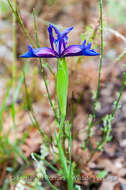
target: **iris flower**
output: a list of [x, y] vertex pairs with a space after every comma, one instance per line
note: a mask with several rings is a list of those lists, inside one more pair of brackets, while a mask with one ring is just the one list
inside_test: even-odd
[[[28, 47], [28, 51], [24, 54], [19, 57], [26, 58], [38, 57], [41, 58], [59, 58], [73, 56], [96, 56], [100, 54], [93, 49], [91, 49], [91, 43], [88, 43], [86, 46], [86, 40], [83, 41], [82, 45], [71, 45], [67, 46], [68, 41], [68, 37], [67, 36], [69, 32], [74, 28], [72, 27], [66, 29], [62, 32], [59, 31], [58, 28], [53, 25], [49, 24], [49, 25], [48, 29], [50, 42], [51, 48], [46, 47], [36, 48], [36, 49], [31, 47], [33, 46], [29, 45]], [[56, 34], [56, 38], [54, 37], [53, 32], [53, 30]]]

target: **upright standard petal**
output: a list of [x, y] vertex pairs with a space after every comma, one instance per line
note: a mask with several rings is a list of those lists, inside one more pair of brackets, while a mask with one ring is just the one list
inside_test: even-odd
[[[54, 50], [54, 46], [53, 43], [55, 43], [55, 46], [56, 50], [55, 50], [59, 56], [60, 58], [61, 46], [61, 33], [56, 26], [50, 24], [48, 29], [50, 37], [50, 43], [53, 50]], [[56, 40], [55, 37], [54, 39], [52, 28], [54, 30], [57, 36]]]
[[61, 33], [61, 37], [63, 38], [75, 27], [70, 27], [66, 29]]
[[72, 27], [65, 29], [61, 34], [59, 39], [59, 43], [58, 46], [59, 44], [58, 51], [59, 55], [61, 56], [61, 55], [65, 49], [66, 47], [66, 43], [67, 45], [68, 39], [67, 34], [74, 28]]
[[49, 24], [49, 27], [55, 30], [55, 32], [58, 36], [58, 38], [61, 34], [61, 33], [56, 26], [55, 26], [51, 24]]
[[[48, 29], [50, 37], [50, 43], [53, 50], [54, 50], [53, 42], [54, 43], [55, 43], [56, 50], [55, 50], [57, 53], [60, 58], [62, 53], [63, 52], [66, 47], [66, 46], [68, 39], [67, 34], [74, 28], [72, 27], [66, 29], [62, 32], [60, 32], [56, 26], [50, 24]], [[52, 29], [54, 30], [57, 36], [58, 37], [54, 38]]]
[[54, 42], [54, 38], [53, 34], [52, 27], [49, 25], [48, 29], [50, 42], [51, 47], [54, 51], [54, 44], [53, 46]]

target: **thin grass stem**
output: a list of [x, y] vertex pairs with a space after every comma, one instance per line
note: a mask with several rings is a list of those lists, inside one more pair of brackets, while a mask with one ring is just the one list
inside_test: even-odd
[[[12, 81], [13, 97], [11, 111], [13, 123], [14, 130], [16, 129], [16, 125], [15, 116], [16, 118], [15, 104], [16, 104], [15, 100], [14, 96], [15, 98], [15, 93], [16, 77], [16, 17], [14, 13], [13, 12], [12, 19], [13, 17], [12, 30], [12, 43], [13, 55], [12, 70]], [[16, 10], [16, 0], [13, 0], [13, 5]]]
[[115, 102], [114, 109], [112, 113], [113, 118], [115, 114], [119, 107], [119, 103], [121, 99], [123, 91], [124, 91], [126, 84], [126, 72], [124, 72], [122, 82], [121, 88], [117, 99]]
[[13, 6], [11, 0], [8, 0], [8, 3], [13, 13], [17, 19], [18, 23], [19, 23], [25, 35], [33, 46], [36, 47], [36, 45], [29, 34], [25, 27], [21, 18], [17, 10], [17, 5], [16, 8]]
[[[26, 82], [25, 73], [24, 74], [24, 83], [25, 89], [26, 99], [28, 107], [29, 113], [30, 113], [29, 116], [33, 124], [35, 123], [35, 126], [42, 136], [44, 137], [45, 135], [44, 131], [42, 130], [41, 129], [35, 114], [33, 109], [32, 104], [30, 100], [29, 92], [28, 91]], [[33, 121], [32, 119], [33, 117]]]
[[[40, 59], [40, 63], [42, 76], [43, 78], [47, 93], [50, 104], [52, 108], [54, 114], [57, 121], [58, 123], [59, 121], [56, 110], [52, 101], [50, 93], [48, 88], [48, 84], [46, 78], [43, 65], [42, 63], [42, 59]], [[38, 48], [40, 48], [40, 46], [38, 34], [37, 24], [36, 20], [36, 16], [35, 9], [33, 9], [34, 23], [35, 30], [36, 42]]]
[[100, 60], [98, 72], [98, 80], [97, 84], [96, 99], [96, 103], [99, 95], [100, 85], [101, 74], [103, 61], [103, 51], [104, 47], [103, 40], [103, 1], [101, 0], [99, 0], [100, 12], [100, 27], [101, 41], [101, 51]]
[[100, 26], [101, 42], [101, 48], [100, 53], [101, 51], [100, 57], [100, 61], [98, 69], [98, 74], [97, 87], [95, 96], [94, 101], [93, 108], [93, 112], [91, 116], [92, 117], [90, 123], [89, 121], [88, 129], [88, 133], [87, 137], [85, 141], [85, 147], [86, 147], [88, 143], [89, 145], [90, 139], [91, 135], [92, 137], [92, 130], [94, 122], [96, 115], [97, 103], [99, 95], [100, 86], [101, 74], [102, 70], [103, 58], [103, 48], [104, 48], [103, 44], [104, 46], [103, 41], [103, 1], [101, 0], [99, 0], [100, 14]]
[[107, 142], [108, 142], [107, 139], [108, 139], [110, 135], [112, 122], [114, 118], [116, 112], [119, 108], [119, 103], [121, 99], [122, 95], [126, 85], [126, 72], [124, 72], [122, 80], [122, 84], [120, 90], [117, 100], [115, 101], [115, 105], [114, 105], [115, 107], [113, 111], [109, 116], [108, 122], [108, 126], [104, 126], [108, 128], [105, 132], [105, 135], [103, 136], [95, 149], [91, 154], [89, 158], [86, 163], [87, 164], [92, 160], [97, 151], [99, 151], [100, 146], [102, 149]]

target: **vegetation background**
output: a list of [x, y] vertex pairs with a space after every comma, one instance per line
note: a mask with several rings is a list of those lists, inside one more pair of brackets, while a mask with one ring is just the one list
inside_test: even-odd
[[[8, 4], [7, 0], [0, 0], [0, 185], [2, 190], [41, 189], [50, 189], [44, 180], [38, 180], [37, 176], [41, 175], [40, 169], [40, 162], [36, 162], [31, 156], [32, 152], [44, 155], [48, 163], [52, 163], [59, 170], [58, 158], [52, 156], [52, 152], [56, 151], [55, 146], [50, 145], [54, 136], [55, 123], [54, 116], [49, 103], [46, 90], [41, 75], [39, 61], [36, 59], [25, 60], [19, 59], [19, 55], [25, 52], [29, 43], [14, 16]], [[126, 189], [126, 111], [126, 100], [125, 89], [120, 102], [120, 106], [113, 121], [111, 134], [112, 138], [102, 151], [97, 151], [90, 163], [86, 167], [86, 173], [84, 170], [85, 164], [89, 157], [90, 153], [88, 150], [84, 151], [83, 146], [83, 142], [86, 137], [86, 132], [88, 125], [88, 118], [93, 110], [93, 96], [97, 86], [99, 57], [74, 57], [66, 59], [69, 69], [69, 82], [68, 111], [67, 118], [72, 120], [72, 134], [73, 138], [72, 155], [72, 159], [78, 169], [77, 174], [80, 170], [82, 176], [89, 179], [83, 181], [77, 180], [77, 188], [85, 189], [112, 190], [122, 190]], [[100, 20], [99, 1], [95, 0], [30, 0], [28, 1], [22, 0], [13, 1], [13, 5], [17, 4], [22, 21], [35, 42], [33, 10], [34, 7], [37, 15], [38, 33], [41, 46], [49, 46], [48, 32], [47, 29], [49, 23], [57, 25], [61, 28], [74, 26], [74, 30], [70, 34], [70, 44], [79, 44], [85, 39], [92, 42], [95, 49], [100, 52]], [[103, 7], [104, 45], [103, 64], [101, 78], [101, 86], [96, 115], [97, 120], [99, 124], [97, 122], [93, 131], [94, 135], [91, 139], [92, 148], [95, 148], [102, 134], [101, 128], [102, 124], [101, 120], [106, 114], [110, 114], [113, 109], [113, 103], [116, 99], [122, 85], [122, 78], [125, 70], [126, 40], [126, 4], [125, 0], [103, 0]], [[56, 59], [44, 59], [45, 69], [45, 73], [51, 97], [54, 101], [56, 92], [55, 85], [56, 79], [55, 75], [56, 69]], [[48, 148], [44, 146], [45, 139], [43, 139], [38, 129], [38, 124], [47, 136], [49, 141]], [[58, 180], [53, 180], [53, 184], [57, 186], [61, 189], [66, 189], [65, 182]], [[46, 169], [50, 177], [55, 177], [54, 172], [47, 167]], [[106, 179], [96, 181], [97, 174], [101, 174]]]

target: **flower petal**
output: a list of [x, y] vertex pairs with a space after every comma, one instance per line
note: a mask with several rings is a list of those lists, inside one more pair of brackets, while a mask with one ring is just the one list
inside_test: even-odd
[[84, 41], [82, 45], [71, 45], [66, 48], [63, 52], [61, 56], [61, 57], [76, 56], [94, 56], [101, 55], [94, 50], [89, 48], [91, 48], [91, 43], [88, 43], [86, 46], [86, 41]]
[[70, 27], [66, 29], [61, 33], [61, 37], [63, 38], [75, 27]]
[[82, 44], [82, 45], [83, 50], [86, 46], [86, 40], [84, 40]]
[[[59, 57], [61, 57], [61, 55], [65, 48], [68, 40], [67, 34], [74, 28], [72, 27], [66, 29], [62, 32], [60, 32], [56, 26], [50, 24], [48, 29], [50, 37], [50, 43], [53, 50], [54, 50], [53, 43], [54, 42], [56, 47], [56, 51]], [[57, 34], [57, 38], [55, 39], [54, 39], [52, 31], [53, 28], [56, 34]]]
[[[61, 46], [61, 40], [60, 35], [61, 37], [61, 32], [59, 31], [57, 27], [51, 24], [49, 24], [49, 28], [48, 29], [50, 37], [50, 43], [53, 50], [54, 50], [54, 47], [53, 43], [55, 43], [56, 51], [59, 56], [60, 56]], [[53, 33], [52, 29], [54, 29], [54, 30], [57, 35], [57, 39], [56, 39], [53, 37]]]
[[31, 47], [33, 46], [29, 45], [28, 47], [28, 51], [24, 54], [19, 57], [23, 58], [27, 58], [38, 57], [46, 58], [50, 57], [48, 58], [53, 57], [57, 57], [57, 53], [53, 50], [52, 49], [47, 47], [37, 48], [35, 49]]
[[81, 55], [86, 56], [94, 56], [101, 55], [94, 50], [95, 49], [90, 49], [92, 44], [92, 43], [89, 42], [86, 46], [86, 40], [84, 40], [84, 42], [82, 44], [82, 50]]
[[82, 51], [82, 55], [87, 56], [96, 56], [101, 55], [92, 49], [85, 49], [83, 50]]
[[41, 47], [43, 48], [34, 49], [34, 53], [37, 57], [44, 58], [57, 57], [58, 56], [56, 52], [52, 49], [47, 47]]
[[51, 24], [49, 24], [49, 27], [54, 29], [56, 34], [59, 36], [61, 35], [61, 33], [56, 26], [55, 26]]
[[49, 25], [48, 29], [50, 42], [51, 47], [54, 51], [54, 44], [53, 46], [54, 40], [54, 35], [53, 37], [52, 27]]
[[67, 47], [63, 52], [61, 56], [63, 57], [70, 56], [79, 56], [82, 51], [82, 49], [81, 45], [71, 45]]
[[90, 49], [92, 44], [90, 41], [87, 45], [88, 46], [85, 46], [86, 49]]
[[33, 51], [33, 49], [31, 45], [28, 45], [28, 51], [20, 56], [18, 57], [25, 58], [29, 58], [36, 57], [36, 56]]
[[74, 27], [70, 27], [66, 29], [65, 29], [61, 34], [59, 46], [59, 50], [60, 56], [64, 50], [65, 50], [67, 42], [68, 42], [68, 38], [67, 35], [73, 28]]

